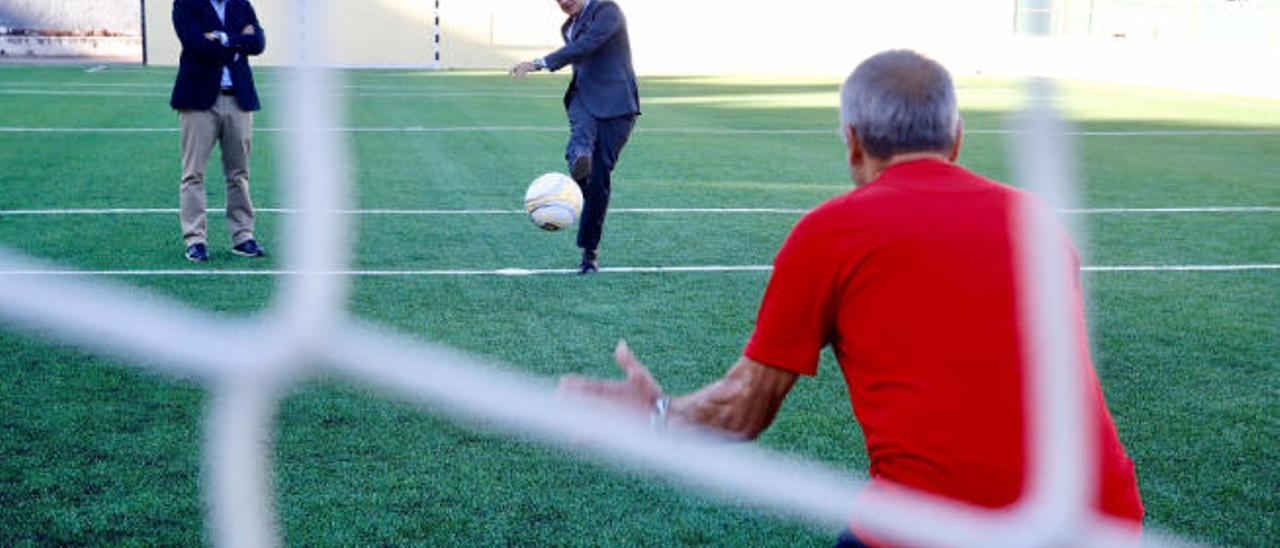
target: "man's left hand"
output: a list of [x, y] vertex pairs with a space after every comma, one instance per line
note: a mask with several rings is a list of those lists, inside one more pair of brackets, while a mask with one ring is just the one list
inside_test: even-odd
[[620, 341], [615, 351], [615, 359], [618, 365], [627, 375], [626, 380], [614, 380], [598, 379], [572, 375], [561, 377], [557, 392], [562, 395], [576, 395], [596, 398], [641, 411], [647, 411], [651, 409], [655, 401], [663, 396], [663, 391], [649, 371], [634, 355], [624, 341]]

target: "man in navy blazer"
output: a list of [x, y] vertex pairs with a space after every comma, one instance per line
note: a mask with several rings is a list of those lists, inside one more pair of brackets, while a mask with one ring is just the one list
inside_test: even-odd
[[180, 187], [180, 217], [187, 259], [197, 262], [208, 262], [205, 171], [214, 143], [219, 144], [226, 178], [226, 216], [235, 254], [259, 258], [265, 254], [254, 237], [254, 211], [249, 191], [249, 159], [252, 137], [253, 111], [261, 109], [247, 56], [262, 54], [265, 46], [264, 34], [253, 8], [247, 0], [174, 0], [172, 16], [174, 28], [182, 45], [179, 68], [169, 105], [179, 112], [181, 130], [182, 176]]
[[598, 271], [598, 250], [611, 189], [611, 174], [634, 126], [636, 116], [640, 114], [638, 93], [625, 18], [617, 4], [611, 0], [555, 0], [569, 18], [560, 29], [565, 46], [541, 58], [520, 63], [511, 69], [511, 74], [518, 78], [530, 72], [544, 69], [555, 71], [567, 65], [573, 65], [573, 76], [564, 97], [571, 133], [566, 149], [566, 158], [571, 176], [583, 187], [585, 202], [576, 242], [583, 252], [578, 273], [586, 274]]

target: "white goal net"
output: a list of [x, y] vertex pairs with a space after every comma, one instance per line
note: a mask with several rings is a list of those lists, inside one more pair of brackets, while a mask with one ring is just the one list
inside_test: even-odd
[[[1066, 291], [1061, 246], [1036, 243], [1053, 237], [1043, 212], [1032, 216], [1025, 273], [1036, 306], [1029, 337], [1038, 357], [1027, 390], [1035, 395], [1029, 490], [1015, 507], [993, 513], [910, 492], [860, 496], [864, 480], [750, 445], [730, 445], [693, 432], [655, 432], [620, 411], [553, 397], [551, 380], [524, 375], [488, 361], [359, 321], [345, 308], [352, 237], [347, 214], [350, 191], [344, 135], [329, 128], [342, 127], [338, 73], [324, 68], [330, 58], [324, 36], [313, 32], [296, 49], [302, 54], [286, 73], [286, 202], [296, 213], [286, 217], [282, 255], [286, 272], [273, 305], [252, 320], [232, 320], [157, 296], [142, 298], [119, 282], [50, 275], [34, 260], [0, 249], [0, 317], [11, 324], [147, 368], [199, 378], [211, 393], [204, 433], [205, 490], [212, 538], [221, 546], [274, 546], [283, 538], [273, 509], [270, 472], [272, 418], [282, 390], [305, 375], [324, 369], [441, 412], [523, 436], [593, 454], [609, 462], [653, 472], [697, 490], [731, 496], [764, 509], [839, 528], [853, 518], [880, 537], [912, 545], [983, 546], [1093, 546], [1132, 545], [1130, 533], [1093, 511], [1089, 439], [1084, 430], [1081, 377], [1075, 374]], [[1071, 178], [1064, 134], [1048, 103], [1048, 86], [1034, 87], [1015, 153], [1019, 179], [1055, 209], [1071, 208]], [[209, 354], [186, 343], [187, 334], [199, 333], [220, 351]], [[292, 8], [314, 20], [323, 13], [304, 0], [293, 0]], [[1177, 540], [1148, 532], [1145, 544], [1176, 544]], [[248, 332], [257, 343], [249, 350], [239, 343]]]

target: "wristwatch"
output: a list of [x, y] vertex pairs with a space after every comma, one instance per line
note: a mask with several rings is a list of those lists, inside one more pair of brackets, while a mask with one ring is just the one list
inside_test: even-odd
[[545, 59], [540, 57], [533, 60], [532, 63], [536, 70], [543, 70], [547, 68], [546, 66]]
[[668, 411], [670, 404], [670, 398], [664, 395], [655, 399], [653, 408], [650, 414], [650, 425], [656, 430], [665, 430], [668, 422]]

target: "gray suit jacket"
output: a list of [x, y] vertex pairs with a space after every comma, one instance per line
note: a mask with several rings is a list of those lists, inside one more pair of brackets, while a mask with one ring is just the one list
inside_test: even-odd
[[[598, 119], [640, 114], [638, 94], [625, 18], [620, 8], [612, 0], [593, 0], [580, 13], [574, 25], [572, 38], [566, 37], [566, 45], [543, 58], [547, 67], [552, 72], [572, 63], [574, 74], [564, 98], [566, 109], [575, 95], [579, 97], [592, 115]], [[565, 22], [561, 33], [564, 37], [573, 19]]]

